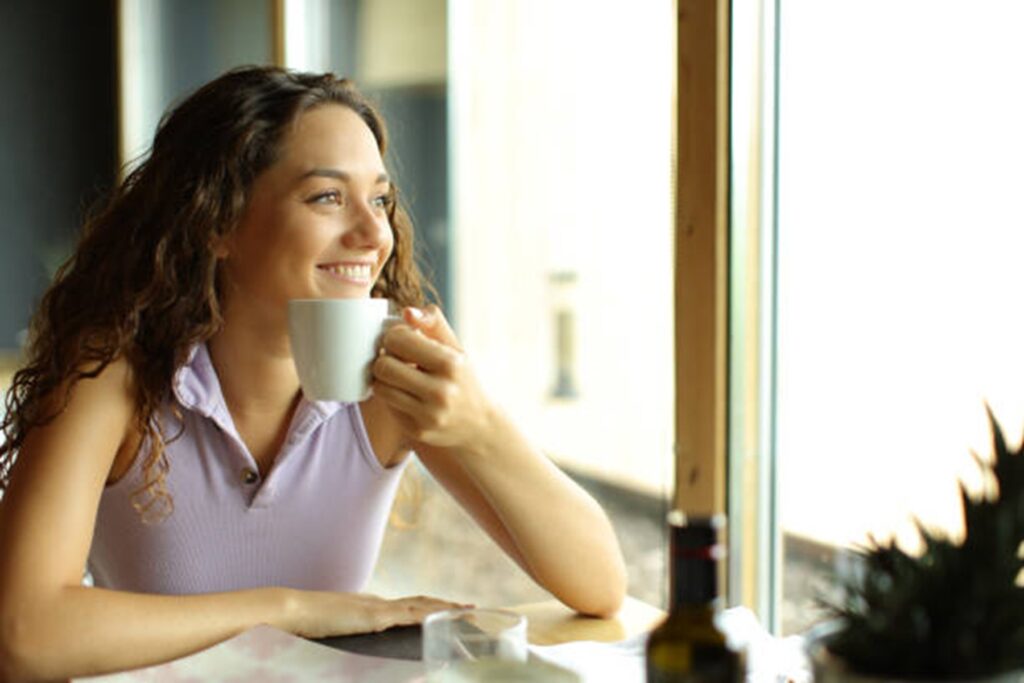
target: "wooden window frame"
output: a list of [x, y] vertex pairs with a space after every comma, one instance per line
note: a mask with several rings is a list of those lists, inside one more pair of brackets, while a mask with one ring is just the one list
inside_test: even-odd
[[729, 44], [730, 0], [678, 0], [676, 149], [675, 256], [676, 467], [674, 507], [692, 515], [722, 514], [726, 513], [728, 377], [727, 370], [728, 335], [729, 123]]

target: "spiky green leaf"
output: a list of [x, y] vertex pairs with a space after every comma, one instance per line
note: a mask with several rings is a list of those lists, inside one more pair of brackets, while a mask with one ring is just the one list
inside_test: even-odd
[[859, 570], [843, 580], [843, 596], [839, 601], [821, 600], [826, 609], [841, 620], [842, 628], [829, 640], [829, 648], [856, 670], [866, 674], [890, 677], [944, 679], [981, 677], [1024, 668], [1024, 589], [1016, 584], [1024, 565], [1019, 552], [1024, 539], [1024, 446], [1011, 451], [992, 412], [986, 407], [993, 435], [993, 458], [990, 464], [976, 458], [983, 469], [993, 475], [998, 488], [996, 497], [972, 496], [961, 483], [958, 493], [963, 507], [965, 536], [959, 544], [915, 521], [916, 529], [922, 541], [920, 555], [911, 556], [891, 541], [870, 540], [869, 546], [859, 551]]

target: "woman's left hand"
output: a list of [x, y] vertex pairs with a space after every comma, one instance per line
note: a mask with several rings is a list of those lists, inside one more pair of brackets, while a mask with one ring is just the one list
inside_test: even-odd
[[405, 323], [393, 326], [383, 335], [380, 353], [370, 368], [374, 379], [373, 391], [392, 411], [409, 439], [430, 446], [456, 449], [475, 443], [486, 434], [492, 415], [492, 408], [482, 391], [456, 336], [438, 306], [431, 305], [423, 309], [405, 307], [402, 317]]

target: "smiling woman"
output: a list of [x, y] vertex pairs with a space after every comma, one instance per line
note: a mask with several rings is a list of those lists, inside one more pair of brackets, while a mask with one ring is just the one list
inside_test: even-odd
[[[59, 272], [33, 320], [26, 365], [13, 378], [0, 448], [0, 547], [0, 676], [18, 680], [66, 678], [130, 668], [178, 657], [264, 622], [309, 637], [372, 631], [422, 620], [426, 614], [455, 603], [427, 597], [387, 600], [361, 594], [375, 561], [395, 488], [412, 450], [437, 481], [530, 577], [576, 611], [606, 616], [619, 608], [625, 589], [623, 561], [608, 519], [593, 499], [534, 448], [484, 391], [441, 309], [424, 305], [424, 282], [413, 260], [413, 232], [383, 165], [386, 140], [382, 120], [347, 80], [250, 66], [234, 70], [197, 90], [163, 120], [149, 154], [86, 224], [76, 252]], [[301, 393], [288, 338], [287, 305], [292, 298], [386, 298], [402, 311], [401, 322], [387, 329], [372, 367], [374, 394], [360, 404], [308, 400]], [[96, 587], [80, 585], [87, 565]]]

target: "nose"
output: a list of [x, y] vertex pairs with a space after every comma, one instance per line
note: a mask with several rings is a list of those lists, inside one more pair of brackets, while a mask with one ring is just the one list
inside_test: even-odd
[[391, 229], [386, 213], [365, 201], [361, 201], [350, 204], [348, 224], [342, 234], [342, 242], [345, 247], [351, 249], [376, 249], [383, 245], [389, 239]]

